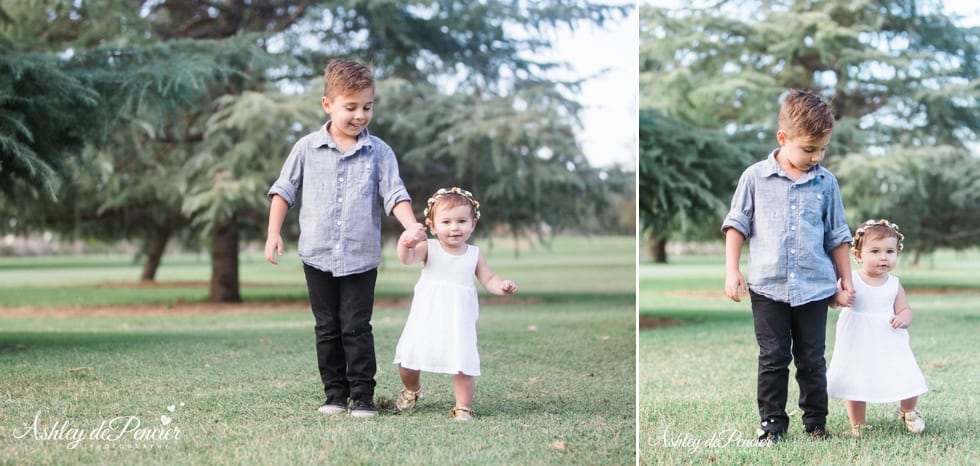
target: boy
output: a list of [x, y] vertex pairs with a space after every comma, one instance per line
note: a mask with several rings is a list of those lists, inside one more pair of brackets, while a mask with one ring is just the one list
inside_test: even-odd
[[828, 402], [826, 382], [825, 339], [828, 304], [837, 291], [838, 278], [845, 298], [853, 301], [853, 289], [848, 254], [851, 238], [836, 177], [820, 165], [833, 130], [834, 116], [829, 106], [818, 94], [808, 91], [792, 90], [781, 105], [776, 136], [779, 146], [764, 160], [743, 171], [722, 228], [726, 241], [726, 295], [738, 303], [747, 286], [738, 266], [743, 242], [748, 238], [750, 251], [748, 292], [751, 298], [756, 337], [759, 346], [757, 399], [761, 422], [759, 443], [775, 444], [787, 431], [789, 419], [785, 411], [790, 361], [795, 359], [804, 432], [814, 438], [825, 439]]
[[301, 230], [298, 252], [303, 264], [315, 326], [317, 360], [326, 398], [318, 410], [328, 416], [346, 413], [350, 402], [350, 416], [368, 419], [378, 414], [373, 401], [375, 387], [376, 361], [371, 321], [377, 272], [381, 257], [379, 196], [387, 214], [395, 216], [405, 229], [424, 241], [424, 228], [416, 219], [411, 207], [411, 200], [400, 177], [394, 153], [388, 145], [366, 131], [373, 115], [374, 81], [369, 69], [358, 63], [345, 60], [331, 60], [326, 67], [324, 93], [320, 104], [331, 119], [318, 131], [304, 136], [293, 147], [268, 195], [271, 201], [265, 256], [270, 263], [277, 264], [276, 254], [283, 255], [281, 227], [287, 211], [302, 193], [302, 206], [299, 216]]

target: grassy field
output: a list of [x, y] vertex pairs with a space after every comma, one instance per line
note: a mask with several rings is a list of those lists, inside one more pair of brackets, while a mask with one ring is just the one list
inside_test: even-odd
[[[230, 311], [140, 315], [145, 302], [182, 308], [182, 303], [202, 300], [208, 291], [195, 281], [207, 280], [208, 263], [197, 256], [167, 257], [156, 288], [127, 285], [138, 276], [138, 268], [123, 257], [0, 259], [0, 464], [549, 464], [633, 464], [635, 460], [635, 252], [633, 238], [560, 238], [551, 251], [526, 247], [517, 259], [506, 241], [484, 250], [494, 271], [521, 284], [521, 291], [512, 304], [502, 300], [481, 307], [479, 333], [483, 375], [477, 379], [475, 422], [458, 424], [448, 416], [453, 399], [450, 376], [423, 374], [428, 394], [411, 414], [396, 414], [385, 410], [375, 419], [328, 418], [315, 412], [323, 396], [315, 364], [311, 315], [302, 301], [290, 308], [289, 300], [306, 297], [301, 267], [290, 255], [278, 268], [264, 263], [260, 257], [245, 257], [241, 268], [246, 300], [288, 300], [273, 310]], [[377, 396], [393, 397], [401, 387], [391, 359], [408, 307], [377, 308], [373, 321], [379, 364]], [[390, 255], [380, 273], [378, 295], [392, 297], [409, 295], [419, 269], [400, 266]], [[55, 306], [79, 316], [54, 318], [30, 315]], [[85, 313], [89, 306], [118, 309], [118, 315], [92, 316]]]
[[[789, 404], [791, 423], [788, 438], [773, 448], [758, 448], [753, 441], [758, 420], [755, 396], [757, 350], [749, 302], [733, 303], [723, 293], [724, 274], [722, 257], [681, 257], [666, 265], [642, 264], [639, 269], [639, 307], [641, 319], [659, 327], [639, 330], [639, 463], [644, 464], [919, 464], [980, 465], [980, 429], [976, 414], [979, 403], [977, 391], [980, 368], [976, 351], [977, 333], [980, 328], [980, 250], [961, 253], [944, 252], [915, 268], [901, 262], [896, 272], [906, 289], [915, 314], [910, 330], [912, 347], [930, 390], [920, 398], [919, 407], [928, 427], [922, 436], [911, 436], [894, 416], [895, 405], [868, 405], [868, 422], [876, 428], [866, 438], [856, 440], [836, 435], [828, 441], [811, 441], [803, 437], [797, 400], [798, 392], [791, 365]], [[831, 400], [828, 427], [834, 435], [844, 432], [848, 425], [843, 400]], [[832, 309], [828, 319], [828, 362], [834, 342], [834, 331], [839, 311]]]

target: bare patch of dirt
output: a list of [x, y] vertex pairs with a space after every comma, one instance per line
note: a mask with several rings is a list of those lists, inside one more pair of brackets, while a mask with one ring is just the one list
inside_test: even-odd
[[667, 296], [686, 298], [727, 298], [723, 290], [679, 290], [677, 291], [667, 291], [662, 294]]
[[[44, 307], [27, 306], [23, 307], [0, 307], [0, 317], [34, 317], [57, 318], [92, 317], [174, 316], [182, 315], [186, 316], [224, 314], [274, 313], [279, 312], [309, 312], [309, 302], [305, 300], [283, 300], [279, 301], [267, 301], [232, 303], [180, 302], [169, 304], [151, 304], [129, 305]], [[480, 296], [481, 306], [518, 305], [538, 303], [540, 300], [532, 298], [519, 298], [498, 296], [486, 297]], [[408, 310], [411, 304], [411, 297], [377, 298], [374, 307], [375, 311], [392, 310]], [[166, 286], [173, 286], [170, 281]]]
[[903, 285], [907, 293], [924, 294], [980, 294], [980, 288], [964, 288], [942, 287], [920, 287]]
[[649, 316], [640, 314], [639, 319], [639, 329], [643, 330], [648, 329], [662, 328], [665, 327], [683, 325], [682, 321], [669, 317], [664, 316], [660, 317]]

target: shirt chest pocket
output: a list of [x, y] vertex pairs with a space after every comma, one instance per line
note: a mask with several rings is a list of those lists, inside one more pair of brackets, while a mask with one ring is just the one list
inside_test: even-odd
[[815, 226], [822, 226], [824, 223], [824, 213], [827, 212], [827, 204], [829, 200], [829, 196], [825, 193], [818, 191], [805, 193], [800, 199], [798, 206], [800, 210], [799, 214], [802, 222]]
[[359, 163], [352, 174], [356, 189], [360, 192], [370, 192], [376, 189], [377, 183], [377, 171], [375, 168], [375, 164], [370, 162], [362, 164]]

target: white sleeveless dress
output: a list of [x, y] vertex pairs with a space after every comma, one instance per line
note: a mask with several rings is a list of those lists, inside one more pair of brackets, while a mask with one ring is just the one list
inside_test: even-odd
[[857, 271], [852, 271], [852, 278], [856, 295], [852, 306], [843, 308], [837, 322], [835, 343], [827, 375], [829, 396], [838, 399], [876, 403], [894, 402], [920, 395], [928, 391], [923, 375], [916, 362], [909, 343], [909, 335], [907, 329], [893, 329], [889, 321], [894, 314], [894, 304], [900, 281], [892, 274], [884, 285], [874, 286], [866, 284]]
[[396, 348], [394, 363], [406, 368], [437, 373], [454, 374], [461, 373], [472, 376], [480, 376], [480, 363], [477, 347], [476, 324], [479, 312], [477, 292], [474, 284], [475, 272], [480, 250], [472, 245], [468, 245], [465, 253], [459, 256], [451, 255], [443, 250], [438, 240], [429, 239], [426, 263], [415, 287], [410, 313]]

